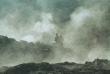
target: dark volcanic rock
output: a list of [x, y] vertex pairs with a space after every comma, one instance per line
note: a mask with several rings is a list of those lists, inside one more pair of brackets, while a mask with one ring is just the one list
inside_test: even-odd
[[11, 67], [1, 74], [31, 74], [29, 73], [36, 71], [34, 72], [39, 71], [53, 71], [54, 70], [53, 66], [48, 63], [42, 63], [38, 64], [32, 63], [27, 63], [25, 64], [21, 64], [17, 66]]
[[86, 62], [84, 66], [82, 67], [84, 68], [91, 69], [89, 68], [98, 69], [103, 69], [110, 70], [110, 61], [106, 59], [96, 59], [92, 62]]
[[37, 63], [39, 64], [33, 63], [29, 63], [21, 64], [16, 66], [10, 67], [2, 67], [0, 70], [4, 70], [5, 71], [1, 71], [0, 74], [110, 74], [110, 67], [109, 69], [110, 65], [110, 61], [109, 60], [97, 59], [92, 62], [87, 62], [84, 64], [79, 64], [66, 62], [62, 63], [53, 64], [45, 63], [46, 62], [42, 63]]

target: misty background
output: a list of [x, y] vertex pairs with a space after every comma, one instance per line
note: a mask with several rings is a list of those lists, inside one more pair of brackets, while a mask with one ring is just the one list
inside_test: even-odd
[[[51, 63], [68, 61], [73, 62], [83, 63], [86, 61], [91, 61], [97, 58], [110, 59], [109, 55], [110, 51], [109, 49], [110, 41], [110, 0], [60, 0], [0, 0], [0, 35], [6, 36], [10, 38], [13, 38], [19, 42], [22, 40], [24, 40], [28, 42], [33, 42], [35, 45], [38, 41], [40, 42], [51, 45], [55, 42], [54, 38], [56, 33], [63, 35], [64, 39], [64, 47], [69, 49], [67, 50], [62, 50], [64, 49], [58, 50], [53, 50], [46, 58], [40, 59], [42, 57], [43, 53], [41, 54], [37, 52], [38, 53], [30, 53], [32, 51], [30, 47], [29, 53], [19, 53], [19, 52], [8, 49], [4, 52], [0, 54], [0, 58], [2, 61], [0, 60], [0, 66], [7, 65], [14, 65], [27, 62], [49, 62]], [[54, 53], [54, 58], [50, 56], [53, 56]], [[34, 51], [38, 49], [34, 49], [33, 51]], [[8, 51], [10, 50], [11, 52]], [[65, 52], [67, 53], [62, 53]]]

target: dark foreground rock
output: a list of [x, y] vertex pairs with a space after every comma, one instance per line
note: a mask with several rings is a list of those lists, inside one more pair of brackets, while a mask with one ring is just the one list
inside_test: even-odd
[[10, 67], [5, 67], [5, 66], [0, 69], [0, 74], [110, 74], [110, 61], [108, 60], [97, 59], [92, 62], [87, 62], [84, 64], [79, 64], [66, 62], [62, 63], [53, 64], [45, 63], [46, 62], [35, 64], [37, 63], [29, 63], [21, 64], [16, 66]]

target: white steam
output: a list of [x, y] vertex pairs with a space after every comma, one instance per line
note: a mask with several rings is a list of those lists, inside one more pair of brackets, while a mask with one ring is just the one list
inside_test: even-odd
[[[22, 40], [25, 40], [29, 42], [41, 41], [44, 33], [47, 33], [47, 35], [52, 34], [51, 36], [54, 35], [52, 33], [55, 33], [56, 28], [55, 25], [52, 23], [53, 22], [53, 18], [51, 13], [43, 13], [41, 14], [41, 21], [36, 22], [35, 25], [33, 26], [31, 31], [33, 33], [33, 35], [31, 34], [31, 35], [28, 35], [23, 37]], [[37, 36], [36, 38], [35, 36]], [[45, 39], [44, 42], [45, 42]], [[35, 34], [35, 35], [34, 35]], [[46, 36], [45, 37], [46, 37]], [[50, 39], [49, 40], [50, 40]]]
[[[99, 29], [102, 33], [101, 29], [102, 30], [104, 25], [106, 24], [103, 19], [105, 15], [108, 8], [108, 5], [103, 5], [107, 3], [105, 0], [104, 4], [102, 0], [102, 2], [92, 1], [89, 0], [89, 2], [85, 2], [85, 5], [77, 7], [70, 16], [70, 20], [64, 24], [66, 24], [67, 25], [60, 26], [53, 23], [53, 19], [60, 19], [58, 18], [54, 18], [51, 12], [48, 12], [46, 13], [42, 11], [42, 13], [40, 13], [40, 17], [36, 17], [41, 20], [30, 19], [28, 20], [32, 22], [25, 21], [25, 24], [20, 21], [23, 21], [20, 19], [21, 18], [15, 20], [15, 18], [19, 17], [19, 13], [13, 14], [9, 14], [0, 21], [0, 34], [3, 35], [14, 38], [19, 41], [20, 40], [25, 40], [29, 42], [35, 42], [39, 41], [41, 42], [48, 43], [52, 44], [54, 40], [56, 32], [57, 33], [62, 34], [64, 38], [64, 47], [68, 49], [63, 49], [59, 50], [57, 49], [53, 52], [46, 58], [42, 61], [53, 62], [58, 62], [69, 61], [80, 62], [91, 61], [97, 58], [105, 58], [110, 59], [109, 56], [110, 56], [108, 52], [110, 52], [110, 51], [106, 51], [106, 48], [102, 46], [97, 44], [97, 39], [96, 35], [102, 34], [97, 32], [99, 32]], [[31, 60], [33, 61], [33, 59], [27, 59], [24, 62]], [[28, 57], [32, 57], [34, 56], [30, 54]], [[87, 4], [91, 4], [90, 3], [92, 2], [91, 6]], [[36, 16], [32, 16], [31, 18], [35, 17]], [[17, 22], [19, 22], [21, 23], [17, 24]], [[54, 58], [52, 57], [50, 57], [54, 55]], [[19, 25], [22, 25], [22, 27], [20, 26]], [[17, 27], [15, 26], [16, 24], [17, 26]], [[109, 26], [104, 26], [107, 27]], [[23, 62], [22, 60], [21, 63]], [[22, 57], [21, 59], [23, 59]], [[52, 60], [50, 59], [52, 58]], [[14, 26], [16, 27], [13, 27]], [[38, 58], [39, 60], [39, 57]]]

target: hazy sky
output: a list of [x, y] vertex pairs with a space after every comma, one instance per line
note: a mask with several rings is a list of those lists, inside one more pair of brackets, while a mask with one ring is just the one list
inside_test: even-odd
[[[101, 15], [107, 11], [110, 1], [108, 0], [103, 1], [103, 0], [83, 0], [47, 0], [0, 0], [0, 33], [1, 35], [5, 35], [9, 37], [15, 38], [17, 40], [26, 40], [30, 42], [31, 41], [35, 41], [40, 40], [40, 41], [44, 38], [41, 38], [47, 36], [54, 37], [53, 35], [58, 32], [59, 33], [64, 34], [65, 27], [69, 26], [68, 28], [71, 28], [70, 25], [69, 25], [71, 21], [75, 21], [75, 23], [73, 22], [71, 23], [72, 25], [72, 29], [74, 29], [73, 27], [76, 26], [78, 27], [78, 24], [80, 27], [80, 22], [82, 25], [83, 21], [85, 23], [83, 18], [85, 18], [85, 16], [95, 15], [99, 17], [102, 17], [98, 14], [102, 14]], [[50, 33], [48, 35], [46, 33]], [[74, 14], [73, 15], [73, 16], [70, 15]], [[83, 10], [84, 8], [84, 12]], [[99, 18], [98, 20], [100, 20]], [[68, 30], [67, 32], [69, 32]], [[91, 17], [90, 18], [91, 20]], [[45, 36], [44, 34], [45, 33]]]
[[[78, 0], [46, 0], [0, 0], [0, 32], [1, 35], [5, 35], [9, 37], [12, 37], [18, 40], [20, 40], [35, 41], [42, 37], [41, 33], [47, 33], [50, 29], [50, 31], [52, 30], [54, 34], [57, 33], [56, 28], [62, 29], [66, 22], [70, 20], [70, 14], [72, 14], [75, 9], [83, 3], [82, 1]], [[54, 26], [54, 30], [53, 28]], [[39, 34], [40, 32], [40, 36]], [[36, 36], [37, 34], [37, 38]], [[30, 38], [32, 39], [29, 39]]]

